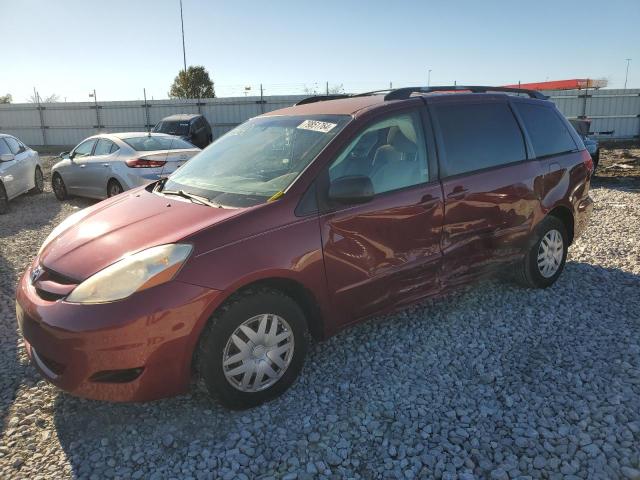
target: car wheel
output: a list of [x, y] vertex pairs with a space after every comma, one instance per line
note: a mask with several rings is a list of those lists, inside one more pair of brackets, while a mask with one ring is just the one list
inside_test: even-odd
[[55, 173], [52, 178], [52, 188], [56, 197], [59, 201], [63, 201], [69, 198], [68, 192], [67, 191], [66, 186], [60, 174]]
[[9, 199], [3, 184], [0, 181], [0, 214], [6, 214], [9, 210]]
[[535, 237], [532, 245], [524, 258], [521, 270], [521, 280], [524, 285], [533, 288], [546, 288], [553, 284], [561, 274], [564, 267], [568, 250], [568, 237], [566, 227], [557, 217], [549, 216], [542, 221], [536, 229]]
[[278, 290], [263, 288], [247, 290], [234, 296], [212, 316], [201, 337], [196, 356], [196, 367], [210, 394], [231, 409], [242, 409], [258, 405], [279, 395], [292, 385], [302, 368], [307, 348], [307, 327], [303, 311], [294, 300]]
[[112, 197], [121, 194], [124, 190], [122, 186], [117, 180], [113, 179], [112, 179], [108, 182], [107, 191], [107, 197]]
[[597, 149], [593, 157], [594, 171], [594, 175], [596, 171], [599, 163], [600, 155], [600, 149]]
[[42, 193], [44, 190], [44, 176], [42, 171], [40, 167], [38, 166], [37, 166], [34, 173], [34, 187], [31, 191], [31, 193]]

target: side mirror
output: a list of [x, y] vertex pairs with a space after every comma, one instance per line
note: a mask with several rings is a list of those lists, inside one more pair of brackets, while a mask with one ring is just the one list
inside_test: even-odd
[[65, 159], [63, 158], [68, 158], [70, 154], [70, 152], [68, 151], [64, 151], [66, 152], [61, 152], [59, 155], [60, 158]]
[[331, 182], [329, 188], [329, 199], [333, 201], [345, 204], [355, 204], [366, 203], [373, 199], [375, 194], [372, 182], [369, 176], [355, 175], [351, 176], [340, 177]]
[[0, 162], [9, 162], [14, 160], [15, 159], [15, 155], [10, 153], [6, 154], [0, 154]]

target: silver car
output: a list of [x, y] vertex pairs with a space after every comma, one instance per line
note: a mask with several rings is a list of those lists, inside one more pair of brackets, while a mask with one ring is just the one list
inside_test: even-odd
[[29, 191], [40, 193], [44, 188], [43, 172], [38, 153], [25, 145], [18, 139], [10, 135], [0, 133], [0, 214], [7, 213], [9, 206], [9, 201], [20, 195]]
[[101, 199], [113, 196], [135, 187], [144, 185], [170, 174], [201, 150], [176, 136], [154, 133], [134, 132], [130, 133], [100, 134], [90, 137], [81, 142], [70, 152], [60, 154], [61, 160], [52, 167], [52, 188], [57, 198], [62, 201], [70, 196], [80, 196]]

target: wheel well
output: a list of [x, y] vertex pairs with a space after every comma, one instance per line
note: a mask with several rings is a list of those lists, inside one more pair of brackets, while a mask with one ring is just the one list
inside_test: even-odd
[[313, 338], [318, 339], [324, 338], [324, 323], [320, 309], [312, 293], [300, 283], [294, 280], [283, 278], [266, 278], [244, 286], [234, 293], [234, 295], [242, 292], [247, 289], [258, 287], [265, 287], [278, 290], [290, 297], [297, 303], [304, 312], [308, 328]]
[[574, 235], [574, 218], [572, 212], [566, 207], [562, 206], [558, 206], [553, 209], [548, 215], [553, 216], [557, 218], [562, 221], [565, 226], [569, 239], [569, 245], [571, 245], [573, 241]]

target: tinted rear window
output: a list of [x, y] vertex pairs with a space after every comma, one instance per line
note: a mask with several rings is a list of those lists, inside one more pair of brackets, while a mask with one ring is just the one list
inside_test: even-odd
[[195, 148], [192, 144], [176, 137], [152, 136], [145, 135], [140, 137], [135, 137], [123, 139], [123, 141], [137, 151], [171, 150], [178, 149], [184, 149]]
[[435, 106], [436, 119], [439, 127], [446, 160], [443, 166], [444, 174], [448, 176], [501, 165], [526, 159], [526, 151], [522, 134], [513, 114], [506, 103], [484, 103], [482, 104], [443, 104]]
[[575, 150], [577, 147], [570, 133], [558, 114], [553, 108], [541, 105], [516, 102], [515, 107], [519, 113], [531, 139], [536, 156], [541, 157], [569, 152]]
[[189, 121], [163, 121], [154, 128], [154, 132], [164, 133], [168, 134], [181, 136], [182, 135], [189, 135], [190, 123]]

